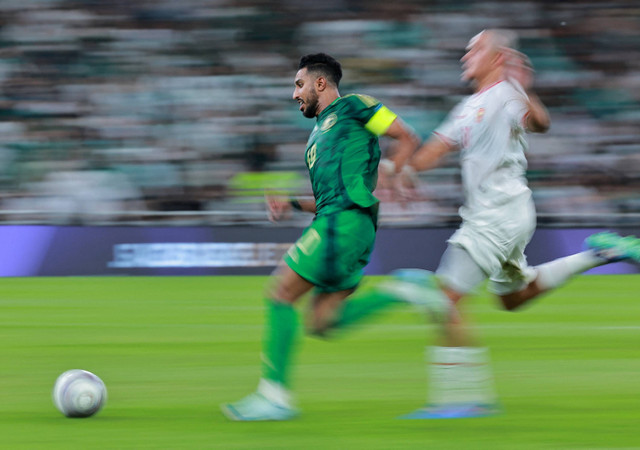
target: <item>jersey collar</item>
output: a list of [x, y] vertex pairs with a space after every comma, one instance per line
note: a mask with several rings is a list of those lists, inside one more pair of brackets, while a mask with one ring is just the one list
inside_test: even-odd
[[501, 79], [483, 88], [477, 92], [475, 93], [478, 94], [485, 92], [498, 84], [504, 81], [504, 79]]
[[343, 98], [339, 96], [325, 108], [323, 110], [316, 118], [316, 122], [317, 121], [321, 120], [321, 117], [323, 117], [329, 109], [330, 109]]

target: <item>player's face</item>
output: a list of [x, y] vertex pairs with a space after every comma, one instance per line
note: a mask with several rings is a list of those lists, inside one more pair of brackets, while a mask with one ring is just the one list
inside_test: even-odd
[[467, 51], [461, 59], [463, 71], [462, 78], [465, 81], [477, 81], [483, 79], [493, 68], [497, 52], [490, 44], [489, 36], [485, 31], [471, 39], [467, 47]]
[[318, 94], [315, 85], [314, 80], [307, 71], [307, 69], [303, 68], [298, 71], [294, 79], [295, 88], [293, 94], [293, 99], [299, 103], [299, 109], [305, 117], [312, 118], [317, 115], [318, 103]]

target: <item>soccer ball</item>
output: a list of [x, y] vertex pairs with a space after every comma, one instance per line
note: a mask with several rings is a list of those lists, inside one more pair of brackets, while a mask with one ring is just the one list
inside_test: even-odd
[[54, 404], [61, 413], [68, 417], [88, 417], [93, 415], [99, 411], [106, 403], [107, 395], [107, 391], [104, 383], [99, 377], [89, 371], [77, 369], [73, 369], [62, 373], [57, 379], [55, 383], [52, 395]]

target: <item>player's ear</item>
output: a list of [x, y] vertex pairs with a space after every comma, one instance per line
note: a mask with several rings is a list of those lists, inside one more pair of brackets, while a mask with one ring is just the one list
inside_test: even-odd
[[322, 91], [326, 89], [328, 83], [326, 78], [322, 76], [321, 76], [317, 78], [315, 83], [317, 91]]
[[494, 63], [497, 65], [503, 65], [503, 66], [509, 63], [510, 56], [509, 52], [503, 49], [502, 49], [498, 51], [497, 51], [494, 57]]

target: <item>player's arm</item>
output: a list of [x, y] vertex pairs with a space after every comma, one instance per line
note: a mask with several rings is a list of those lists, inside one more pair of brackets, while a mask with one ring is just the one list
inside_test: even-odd
[[275, 222], [289, 217], [293, 209], [296, 210], [313, 213], [316, 213], [316, 204], [315, 199], [311, 198], [293, 197], [288, 197], [280, 195], [270, 195], [265, 192], [265, 201], [267, 208], [267, 214], [270, 221]]
[[396, 117], [383, 135], [392, 138], [394, 141], [390, 150], [391, 156], [385, 161], [391, 161], [383, 163], [388, 165], [389, 172], [398, 173], [406, 163], [420, 144], [420, 139], [416, 134], [400, 117]]
[[420, 140], [413, 130], [395, 113], [385, 106], [379, 103], [374, 99], [367, 96], [359, 95], [355, 96], [363, 102], [368, 108], [361, 111], [368, 111], [373, 107], [375, 112], [366, 119], [365, 126], [366, 130], [379, 137], [384, 136], [393, 139], [389, 152], [390, 156], [388, 159], [382, 160], [380, 168], [382, 173], [391, 177], [400, 170], [420, 143]]
[[414, 188], [416, 183], [413, 179], [413, 174], [407, 174], [409, 179], [404, 181], [400, 175], [404, 169], [405, 173], [408, 170], [406, 164], [420, 144], [420, 139], [413, 130], [400, 118], [394, 115], [391, 123], [388, 127], [381, 135], [393, 139], [392, 145], [389, 151], [390, 157], [381, 160], [379, 166], [379, 186], [384, 189], [392, 189], [394, 194], [398, 194], [402, 197], [406, 197], [406, 188]]
[[[418, 181], [415, 173], [431, 169], [437, 166], [444, 155], [459, 148], [455, 144], [444, 137], [434, 133], [430, 139], [429, 139], [412, 154], [407, 162], [404, 166], [400, 166], [400, 170], [395, 177], [395, 182], [390, 183], [397, 191], [401, 192], [408, 188], [416, 188]], [[390, 168], [386, 168], [387, 174], [390, 172]]]
[[505, 67], [506, 73], [506, 77], [510, 80], [517, 86], [521, 87], [526, 93], [526, 103], [527, 111], [524, 116], [523, 125], [528, 131], [538, 133], [545, 133], [550, 127], [550, 117], [547, 109], [536, 94], [533, 91], [534, 69], [530, 60], [526, 55], [518, 51], [510, 49], [507, 55], [507, 62]]
[[550, 127], [550, 117], [546, 108], [537, 95], [532, 92], [528, 92], [527, 111], [524, 120], [524, 124], [527, 130], [536, 133], [545, 133]]
[[419, 172], [428, 170], [437, 167], [443, 156], [450, 152], [457, 150], [457, 146], [446, 138], [435, 133], [417, 150], [409, 162], [409, 165], [414, 171]]
[[316, 213], [316, 202], [314, 198], [304, 197], [290, 197], [288, 202], [291, 207], [296, 210], [306, 212], [312, 213]]

